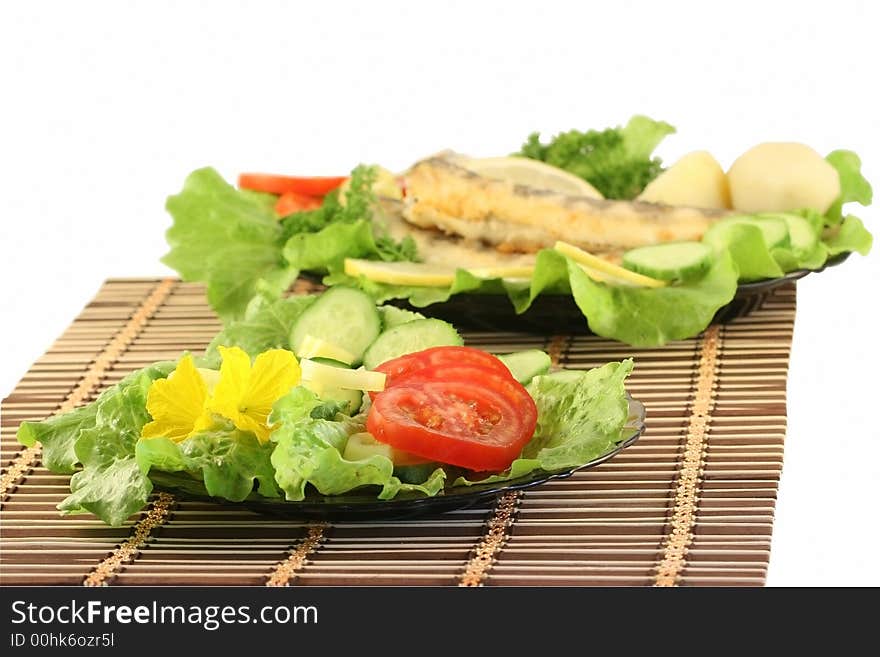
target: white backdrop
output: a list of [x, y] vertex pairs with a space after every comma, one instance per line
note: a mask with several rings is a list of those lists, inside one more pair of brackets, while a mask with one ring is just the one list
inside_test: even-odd
[[[744, 149], [763, 140], [802, 140], [822, 152], [848, 147], [862, 154], [867, 175], [880, 187], [880, 131], [877, 104], [877, 2], [736, 3], [720, 8], [704, 2], [451, 2], [173, 2], [4, 2], [0, 11], [0, 205], [3, 358], [0, 393], [5, 394], [109, 276], [164, 275], [165, 196], [178, 190], [189, 170], [210, 163], [230, 178], [244, 170], [340, 175], [362, 160], [400, 169], [425, 154], [449, 147], [481, 156], [515, 151], [528, 133], [617, 125], [636, 112], [672, 122], [680, 130], [659, 148], [667, 162], [692, 149], [709, 149], [726, 166]], [[789, 385], [789, 427], [769, 575], [770, 585], [880, 584], [876, 563], [880, 461], [877, 371], [879, 252], [805, 281], [799, 287], [799, 306]], [[858, 214], [880, 236], [880, 211], [871, 208]]]

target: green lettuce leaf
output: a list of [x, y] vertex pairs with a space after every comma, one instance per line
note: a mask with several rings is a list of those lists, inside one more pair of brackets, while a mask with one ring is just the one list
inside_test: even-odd
[[729, 254], [721, 253], [705, 276], [697, 281], [655, 289], [634, 287], [610, 286], [594, 281], [574, 262], [568, 261], [568, 269], [573, 295], [578, 306], [586, 316], [591, 330], [598, 335], [613, 338], [637, 347], [648, 347], [662, 345], [670, 341], [689, 338], [697, 334], [708, 326], [718, 309], [730, 301], [736, 292], [737, 280], [736, 269]]
[[73, 473], [79, 464], [74, 448], [76, 440], [83, 430], [94, 427], [96, 420], [97, 404], [93, 403], [64, 414], [53, 416], [41, 422], [23, 422], [18, 429], [17, 438], [20, 443], [29, 447], [38, 442], [42, 444], [41, 460], [43, 465], [52, 472]]
[[793, 269], [797, 268], [797, 263], [784, 249], [776, 249], [776, 258], [768, 247], [758, 225], [744, 224], [731, 225], [724, 233], [706, 233], [705, 241], [720, 251], [727, 250], [732, 258], [738, 270], [740, 281], [752, 281], [783, 276], [785, 272], [779, 261]]
[[455, 294], [466, 293], [507, 295], [517, 313], [525, 312], [539, 294], [572, 294], [594, 333], [636, 346], [659, 346], [669, 341], [691, 337], [704, 329], [718, 310], [732, 299], [737, 286], [737, 270], [729, 255], [722, 254], [703, 278], [684, 284], [655, 289], [613, 286], [593, 281], [576, 265], [554, 250], [542, 250], [538, 255], [531, 283], [478, 278], [463, 270], [458, 270], [453, 285], [443, 287], [394, 286], [334, 273], [324, 278], [326, 285], [344, 283], [359, 287], [379, 301], [405, 297], [412, 306], [421, 307], [446, 300]]
[[179, 443], [163, 438], [141, 440], [136, 445], [136, 459], [143, 472], [148, 473], [153, 469], [168, 472], [186, 472], [203, 483], [206, 491], [209, 495], [236, 502], [246, 499], [254, 490], [255, 481], [258, 485], [257, 493], [265, 497], [279, 497], [280, 493], [275, 483], [275, 473], [269, 458], [275, 446], [271, 443], [261, 444], [253, 434], [227, 427], [194, 435]]
[[866, 229], [860, 219], [852, 215], [847, 215], [837, 229], [823, 239], [829, 256], [833, 256], [846, 252], [857, 252], [864, 256], [868, 255], [871, 249], [873, 240], [871, 233]]
[[239, 191], [228, 184], [213, 168], [202, 168], [189, 175], [181, 192], [168, 198], [166, 207], [174, 222], [165, 235], [171, 249], [161, 261], [177, 271], [184, 280], [206, 282], [209, 303], [223, 319], [240, 317], [248, 303], [261, 288], [279, 296], [298, 275], [298, 271], [287, 264], [282, 257], [283, 238], [282, 229], [264, 195]]
[[139, 439], [142, 427], [150, 418], [146, 410], [146, 394], [153, 380], [167, 376], [174, 368], [174, 363], [159, 363], [128, 376], [116, 386], [107, 391], [93, 403], [95, 407], [94, 424], [79, 431], [74, 444], [76, 459], [84, 467], [71, 478], [71, 493], [58, 507], [64, 514], [91, 512], [109, 524], [117, 527], [145, 505], [153, 488], [152, 483], [139, 466], [135, 458], [135, 446]]
[[470, 480], [460, 476], [452, 485], [466, 485], [499, 482], [517, 478], [536, 470], [552, 472], [569, 469], [593, 460], [609, 452], [623, 438], [622, 432], [630, 414], [624, 383], [633, 369], [633, 361], [628, 359], [583, 372], [567, 371], [565, 377], [553, 374], [535, 377], [527, 387], [538, 408], [538, 422], [534, 436], [508, 470], [481, 480]]
[[835, 150], [825, 158], [837, 170], [840, 179], [841, 191], [840, 195], [825, 215], [830, 226], [841, 222], [843, 218], [842, 208], [846, 203], [856, 202], [864, 206], [871, 205], [873, 193], [871, 185], [861, 173], [861, 160], [856, 153], [846, 150]]

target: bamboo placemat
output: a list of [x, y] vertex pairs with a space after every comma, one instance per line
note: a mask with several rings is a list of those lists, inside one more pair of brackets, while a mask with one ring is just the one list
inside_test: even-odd
[[638, 443], [604, 465], [523, 493], [503, 495], [493, 504], [411, 521], [313, 523], [262, 516], [231, 506], [204, 504], [160, 495], [126, 527], [111, 528], [89, 515], [61, 517], [54, 507], [68, 492], [68, 478], [40, 468], [38, 450], [23, 450], [14, 437], [18, 425], [91, 400], [130, 371], [156, 360], [175, 358], [184, 350], [201, 351], [221, 326], [204, 301], [204, 287], [172, 280], [114, 279], [106, 282], [95, 298], [25, 376], [2, 406], [2, 507], [0, 511], [0, 584], [129, 585], [661, 585], [762, 585], [765, 579], [786, 422], [786, 376], [795, 310], [795, 285], [779, 289], [758, 311], [731, 324], [711, 327], [701, 336], [652, 350], [637, 350], [598, 337], [538, 336], [513, 333], [465, 333], [468, 344], [499, 352], [544, 347], [565, 367], [586, 368], [633, 355], [637, 363], [628, 388], [647, 405], [648, 431]]

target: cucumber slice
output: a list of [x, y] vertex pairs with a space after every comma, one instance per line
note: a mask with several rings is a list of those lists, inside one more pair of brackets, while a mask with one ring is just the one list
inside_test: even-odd
[[533, 349], [497, 356], [508, 368], [515, 379], [519, 382], [524, 385], [531, 381], [535, 376], [546, 374], [549, 370], [551, 366], [551, 360], [549, 355], [542, 350]]
[[319, 336], [324, 340], [342, 349], [353, 357], [352, 365], [360, 364], [366, 349], [379, 335], [381, 328], [380, 318], [373, 299], [361, 291], [346, 287], [336, 286], [325, 292], [308, 308], [302, 314], [293, 327], [290, 340], [294, 353], [299, 355], [303, 341], [308, 336]]
[[424, 484], [439, 465], [437, 462], [428, 462], [426, 463], [402, 466], [395, 466], [393, 473], [397, 477], [404, 483], [417, 484]]
[[[359, 411], [363, 400], [363, 393], [359, 390], [348, 389], [309, 380], [303, 380], [303, 386], [315, 393], [320, 399], [325, 400], [343, 402], [348, 402], [348, 415], [354, 415]], [[348, 365], [344, 363], [326, 358], [315, 358], [314, 362], [332, 367], [340, 368], [348, 370]]]
[[463, 340], [451, 324], [437, 319], [421, 319], [401, 324], [381, 334], [369, 347], [364, 355], [364, 364], [368, 369], [372, 369], [389, 360], [407, 354], [438, 346], [463, 346]]
[[623, 266], [635, 272], [658, 279], [668, 281], [681, 280], [685, 281], [699, 279], [711, 268], [713, 251], [710, 247], [701, 242], [674, 242], [645, 246], [628, 251], [623, 256]]
[[[422, 458], [394, 448], [378, 441], [368, 432], [360, 432], [350, 435], [343, 451], [343, 458], [349, 461], [359, 461], [377, 455], [384, 456], [393, 462], [396, 467], [404, 467], [428, 465], [433, 465], [428, 474], [434, 470], [435, 464], [427, 463]], [[415, 483], [422, 483], [427, 477]]]
[[322, 387], [323, 391], [329, 388], [340, 388], [348, 390], [373, 391], [384, 391], [386, 377], [385, 373], [360, 369], [353, 370], [335, 365], [330, 365], [310, 360], [301, 360], [302, 380]]

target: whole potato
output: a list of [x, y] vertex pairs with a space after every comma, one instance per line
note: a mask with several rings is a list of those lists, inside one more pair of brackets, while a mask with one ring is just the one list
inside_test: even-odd
[[810, 147], [799, 143], [770, 142], [760, 144], [745, 152], [733, 163], [728, 172], [728, 177], [733, 209], [746, 212], [783, 211], [811, 208], [824, 213], [840, 194], [840, 183], [838, 174], [835, 168]]

